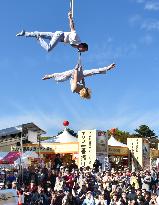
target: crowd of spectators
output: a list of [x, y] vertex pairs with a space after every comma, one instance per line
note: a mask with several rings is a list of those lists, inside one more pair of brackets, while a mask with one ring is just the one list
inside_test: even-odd
[[51, 168], [41, 167], [34, 168], [29, 166], [27, 169], [23, 169], [23, 175], [18, 172], [11, 172], [4, 177], [4, 172], [0, 174], [0, 180], [5, 180], [4, 185], [5, 186], [1, 186], [1, 189], [9, 188], [10, 189], [17, 189], [17, 191], [20, 196], [24, 196], [23, 204], [26, 205], [153, 205], [159, 205], [159, 190], [158, 181], [159, 177], [158, 172], [156, 168], [149, 170], [141, 170], [132, 172], [127, 167], [122, 170], [111, 170], [103, 171], [97, 162], [95, 163], [93, 168], [88, 167], [84, 167], [78, 168], [74, 161], [68, 166], [63, 166], [58, 155], [54, 163]]

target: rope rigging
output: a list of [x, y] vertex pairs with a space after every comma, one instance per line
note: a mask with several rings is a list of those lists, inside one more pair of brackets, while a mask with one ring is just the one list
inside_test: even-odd
[[70, 11], [72, 12], [72, 16], [73, 18], [74, 10], [74, 0], [70, 0]]

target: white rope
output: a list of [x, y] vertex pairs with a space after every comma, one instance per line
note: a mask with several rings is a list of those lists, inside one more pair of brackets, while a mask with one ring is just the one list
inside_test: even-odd
[[70, 9], [72, 13], [72, 18], [74, 14], [74, 0], [70, 0]]
[[74, 0], [72, 0], [72, 18], [74, 14]]
[[78, 63], [80, 65], [82, 65], [81, 58], [81, 52], [79, 52]]

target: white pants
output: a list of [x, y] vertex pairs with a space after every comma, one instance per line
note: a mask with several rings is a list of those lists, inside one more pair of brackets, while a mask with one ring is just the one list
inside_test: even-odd
[[[70, 70], [60, 73], [56, 73], [49, 75], [51, 76], [56, 80], [54, 81], [61, 82], [65, 81], [71, 78], [73, 74], [74, 70], [73, 68], [72, 70]], [[92, 69], [88, 70], [83, 70], [83, 74], [82, 72], [83, 77], [87, 77], [92, 76], [98, 74], [105, 74], [107, 70], [107, 67], [103, 67], [105, 68]]]
[[[50, 51], [59, 43], [57, 42], [63, 42], [64, 40], [64, 32], [62, 31], [56, 31], [55, 33], [51, 32], [40, 32], [36, 31], [34, 32], [25, 32], [25, 36], [28, 37], [37, 37], [37, 40], [38, 38], [40, 44], [45, 50], [49, 52]], [[50, 40], [48, 44], [44, 39], [48, 39]]]
[[[56, 73], [49, 75], [51, 77], [55, 79], [55, 81], [60, 82], [66, 81], [66, 80], [70, 79], [70, 83], [72, 92], [74, 91], [75, 86], [73, 82], [73, 74], [75, 69], [71, 69], [73, 70], [69, 70], [61, 73]], [[105, 67], [101, 68], [95, 69], [86, 70], [82, 71], [84, 70], [80, 69], [78, 74], [79, 76], [80, 81], [83, 75], [83, 78], [91, 76], [98, 74], [105, 74], [108, 68], [109, 67]], [[83, 86], [80, 82], [79, 80], [78, 85], [82, 87]]]

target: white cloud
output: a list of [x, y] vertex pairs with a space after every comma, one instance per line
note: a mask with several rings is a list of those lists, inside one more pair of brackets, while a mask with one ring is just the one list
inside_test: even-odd
[[137, 3], [144, 3], [146, 1], [144, 0], [136, 0]]
[[153, 11], [151, 10], [155, 11], [159, 10], [159, 4], [158, 0], [148, 0], [150, 1], [142, 0], [135, 0], [136, 3], [143, 4], [144, 5], [144, 9], [146, 10], [150, 10]]
[[129, 20], [130, 24], [133, 25], [135, 24], [136, 26], [136, 22], [137, 23], [141, 21], [141, 16], [138, 14], [136, 14], [132, 16]]
[[138, 48], [137, 44], [132, 42], [133, 43], [129, 42], [129, 45], [127, 42], [120, 44], [114, 40], [113, 41], [112, 43], [108, 43], [106, 40], [105, 43], [99, 44], [95, 46], [92, 48], [92, 52], [88, 54], [86, 61], [90, 63], [95, 62], [95, 65], [98, 66], [102, 66], [102, 63], [106, 64], [110, 62], [116, 62], [119, 58], [133, 54], [137, 49]]
[[159, 2], [146, 2], [145, 7], [146, 10], [152, 10], [156, 11], [159, 10]]
[[113, 127], [128, 131], [131, 133], [133, 133], [136, 128], [143, 124], [145, 124], [149, 126], [151, 130], [152, 129], [155, 130], [156, 135], [158, 131], [159, 113], [159, 111], [156, 112], [149, 112], [145, 113], [137, 112], [139, 113], [130, 112], [120, 115], [116, 115], [109, 117], [105, 118], [107, 117], [96, 116], [95, 118], [90, 117], [92, 118], [86, 117], [85, 119], [78, 122], [78, 127], [75, 127], [76, 130], [87, 129], [98, 129], [105, 130], [110, 129]]
[[112, 43], [113, 41], [112, 37], [108, 37], [107, 41], [108, 43]]
[[[76, 131], [83, 129], [98, 129], [105, 130], [109, 129], [113, 127], [119, 128], [119, 129], [128, 131], [132, 134], [136, 128], [142, 124], [146, 124], [146, 125], [150, 126], [151, 129], [154, 129], [156, 134], [157, 134], [159, 121], [159, 110], [149, 111], [145, 112], [139, 111], [134, 112], [133, 108], [130, 105], [128, 106], [120, 104], [121, 105], [114, 110], [116, 110], [115, 114], [110, 114], [106, 116], [102, 111], [102, 113], [97, 111], [98, 115], [93, 116], [88, 112], [89, 113], [84, 113], [78, 114], [78, 118], [74, 118], [74, 113], [73, 115], [73, 119], [71, 123], [71, 128], [75, 130]], [[57, 131], [63, 129], [63, 127], [62, 123], [64, 119], [63, 115], [61, 114], [48, 113], [48, 114], [40, 112], [34, 113], [28, 112], [28, 114], [10, 115], [5, 117], [1, 117], [0, 120], [0, 129], [2, 129], [14, 126], [20, 125], [20, 124], [32, 122], [50, 134], [53, 135], [57, 134]], [[56, 133], [49, 133], [56, 129]]]
[[55, 129], [59, 128], [59, 130], [62, 126], [63, 118], [54, 114], [54, 113], [45, 114], [40, 112], [36, 113], [28, 112], [27, 114], [11, 115], [3, 117], [0, 118], [0, 129], [4, 129], [10, 127], [19, 125], [32, 122], [34, 123], [42, 129], [46, 131], [50, 129]]
[[150, 128], [158, 131], [159, 117], [158, 118], [159, 114], [159, 111], [154, 112], [150, 111], [152, 112], [141, 113], [143, 114], [139, 113], [138, 112], [138, 116], [137, 114], [135, 119], [131, 121], [130, 128], [135, 128], [142, 124], [146, 124], [146, 125], [150, 126]]
[[141, 28], [147, 30], [148, 31], [155, 30], [159, 30], [159, 21], [157, 20], [152, 20], [150, 21], [146, 21], [142, 23]]
[[141, 44], [142, 43], [146, 45], [151, 45], [153, 43], [153, 39], [152, 36], [148, 35], [144, 36], [143, 37], [141, 40]]

